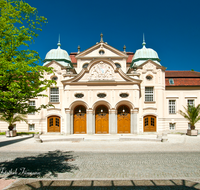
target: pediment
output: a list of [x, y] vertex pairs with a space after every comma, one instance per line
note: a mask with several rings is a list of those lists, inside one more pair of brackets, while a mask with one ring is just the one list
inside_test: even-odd
[[95, 60], [90, 63], [87, 68], [83, 69], [82, 70], [77, 76], [72, 79], [65, 80], [61, 81], [64, 83], [68, 83], [87, 84], [87, 85], [92, 84], [104, 85], [111, 84], [115, 84], [116, 85], [120, 83], [126, 84], [137, 84], [141, 83], [141, 80], [139, 79], [135, 79], [128, 76], [119, 68], [118, 69], [112, 61], [100, 59], [101, 60]]
[[166, 67], [159, 65], [153, 61], [151, 60], [147, 60], [147, 61], [137, 67], [137, 69], [152, 70], [161, 69], [162, 70], [166, 70]]
[[63, 65], [62, 65], [56, 61], [52, 60], [54, 61], [52, 61], [45, 65], [45, 67], [53, 67], [55, 71], [56, 69], [56, 71], [64, 69]]
[[128, 58], [128, 57], [125, 53], [120, 51], [113, 47], [107, 44], [102, 42], [103, 43], [99, 43], [86, 50], [82, 52], [76, 56], [76, 59], [81, 58], [108, 58], [106, 57], [113, 58], [111, 57], [120, 58]]

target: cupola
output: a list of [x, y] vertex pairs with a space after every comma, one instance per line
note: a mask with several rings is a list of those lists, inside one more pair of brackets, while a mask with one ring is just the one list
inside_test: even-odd
[[159, 65], [161, 65], [160, 62], [160, 60], [158, 56], [157, 52], [150, 48], [146, 48], [145, 46], [146, 44], [144, 39], [144, 35], [143, 37], [143, 44], [142, 42], [143, 48], [138, 50], [137, 50], [133, 57], [131, 67], [134, 65], [138, 66], [142, 64], [148, 60], [152, 60], [153, 61]]
[[66, 53], [68, 52], [60, 48], [61, 45], [60, 40], [59, 38], [58, 45], [57, 43], [58, 47], [57, 49], [53, 49], [49, 51], [46, 55], [43, 66], [47, 65], [50, 62], [54, 60], [58, 62], [60, 64], [64, 66], [69, 66], [73, 67], [72, 66], [71, 60], [68, 53]]

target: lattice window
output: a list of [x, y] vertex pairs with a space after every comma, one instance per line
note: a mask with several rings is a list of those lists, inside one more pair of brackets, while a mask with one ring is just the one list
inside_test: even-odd
[[194, 106], [194, 100], [187, 100], [187, 104], [191, 106]]
[[[33, 107], [34, 109], [35, 107], [35, 101], [29, 101], [29, 105]], [[29, 113], [29, 115], [34, 115], [35, 113], [36, 112], [33, 112]]]
[[29, 124], [29, 131], [35, 131], [35, 124]]
[[59, 102], [59, 88], [50, 88], [50, 102]]
[[52, 127], [53, 125], [53, 118], [50, 118], [49, 121], [49, 126]]
[[153, 101], [154, 98], [153, 87], [145, 87], [145, 101], [149, 102]]
[[176, 112], [176, 101], [174, 100], [169, 100], [169, 113], [171, 114], [175, 114]]
[[60, 125], [59, 122], [60, 124], [59, 120], [60, 121], [57, 117], [56, 119], [56, 126], [60, 127], [58, 126]]
[[145, 118], [145, 126], [148, 126], [148, 118]]
[[175, 123], [169, 123], [169, 129], [171, 130], [175, 130]]
[[155, 124], [154, 118], [151, 118], [151, 126], [154, 126]]

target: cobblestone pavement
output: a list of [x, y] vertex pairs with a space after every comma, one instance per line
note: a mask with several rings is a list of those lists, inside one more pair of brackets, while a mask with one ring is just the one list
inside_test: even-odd
[[[23, 177], [22, 170], [23, 167], [25, 172], [37, 173], [38, 171], [38, 177], [56, 179], [136, 179], [176, 179], [199, 178], [200, 174], [200, 152], [185, 152], [173, 153], [175, 152], [167, 153], [163, 152], [155, 153], [157, 152], [143, 153], [109, 153], [77, 152], [71, 152], [53, 151], [48, 153], [39, 154], [35, 152], [20, 152], [22, 153], [14, 152], [11, 153], [1, 152], [0, 155], [1, 160], [0, 165], [1, 170], [0, 173], [1, 178], [9, 176], [9, 172], [18, 170], [17, 173], [10, 176], [17, 177]], [[28, 174], [26, 177], [34, 177]], [[39, 173], [43, 173], [41, 177]]]
[[176, 136], [169, 136], [169, 141], [165, 143], [157, 142], [104, 142], [100, 141], [80, 142], [59, 142], [35, 143], [33, 137], [19, 137], [11, 139], [0, 138], [0, 178], [10, 177], [11, 179], [16, 178], [20, 179], [25, 178], [57, 180], [60, 179], [67, 180], [152, 180], [161, 180], [168, 179], [191, 180], [200, 184], [200, 137]]

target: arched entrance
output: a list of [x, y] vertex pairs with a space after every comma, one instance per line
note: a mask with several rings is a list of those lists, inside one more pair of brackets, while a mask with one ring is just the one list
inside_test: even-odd
[[80, 105], [80, 106], [75, 107], [74, 112], [74, 134], [86, 134], [86, 108], [84, 106]]
[[118, 110], [117, 116], [118, 126], [118, 133], [130, 133], [130, 110], [128, 106], [123, 105], [119, 107]]
[[143, 120], [144, 132], [156, 132], [156, 116], [150, 115], [148, 115], [144, 117]]
[[96, 133], [99, 134], [105, 134], [109, 132], [109, 117], [108, 108], [106, 106], [102, 105], [101, 105], [97, 107], [95, 113], [95, 119]]
[[47, 123], [48, 127], [48, 132], [60, 132], [60, 117], [58, 116], [51, 116], [49, 117], [48, 117], [47, 122], [48, 124]]

